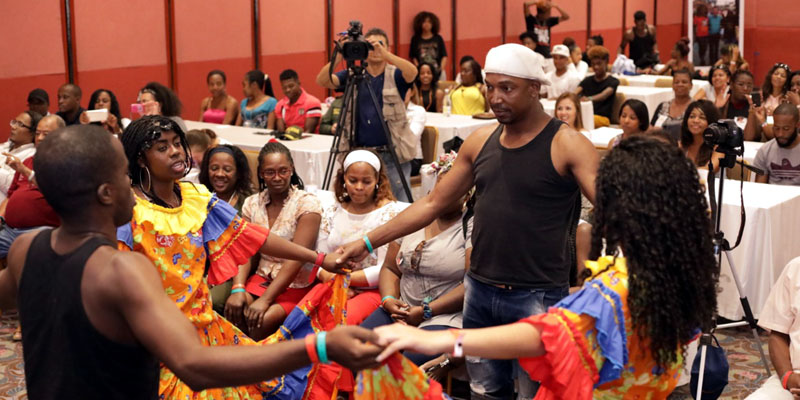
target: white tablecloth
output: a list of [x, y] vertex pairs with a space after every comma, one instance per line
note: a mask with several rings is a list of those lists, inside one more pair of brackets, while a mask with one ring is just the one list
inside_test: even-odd
[[[581, 102], [581, 107], [582, 119], [583, 125], [585, 130], [590, 130], [594, 129], [593, 107], [593, 103], [590, 101]], [[555, 116], [555, 100], [548, 99], [540, 100], [545, 112], [552, 116]]]
[[[745, 181], [743, 190], [746, 215], [746, 223], [741, 243], [731, 254], [744, 292], [748, 299], [753, 312], [757, 318], [775, 281], [787, 263], [792, 259], [800, 255], [800, 247], [797, 243], [800, 233], [800, 187], [763, 184]], [[725, 184], [724, 191], [721, 227], [726, 239], [734, 245], [740, 222], [740, 183], [728, 180]], [[718, 311], [720, 316], [735, 320], [743, 316], [738, 295], [726, 257], [723, 256], [723, 265], [721, 271], [719, 285], [722, 291], [718, 294]]]
[[752, 164], [756, 155], [758, 151], [765, 143], [763, 142], [744, 141], [744, 152], [742, 158], [749, 163]]
[[[296, 141], [280, 141], [291, 151], [297, 173], [302, 178], [306, 185], [321, 185], [329, 157], [333, 136], [314, 134], [304, 134], [304, 138]], [[261, 148], [273, 136], [260, 134], [254, 132], [269, 132], [265, 129], [239, 127], [185, 120], [188, 129], [200, 129], [207, 128], [212, 130], [219, 136], [229, 141], [246, 152], [258, 152]]]
[[[672, 76], [654, 75], [635, 75], [631, 76], [625, 75], [613, 75], [618, 79], [627, 79], [629, 86], [650, 87], [655, 87], [655, 82], [659, 79], [670, 79]], [[710, 83], [706, 80], [693, 79], [692, 82], [693, 86], [690, 95], [694, 96], [700, 89], [704, 89], [707, 92], [711, 87]]]
[[587, 131], [582, 132], [586, 137], [590, 139], [596, 148], [601, 149], [608, 149], [608, 144], [613, 138], [622, 133], [622, 129], [616, 128], [606, 127], [603, 127]]
[[425, 126], [432, 126], [437, 128], [439, 133], [436, 148], [436, 153], [437, 157], [444, 152], [443, 143], [457, 136], [465, 140], [471, 133], [479, 128], [497, 123], [496, 119], [485, 120], [472, 118], [471, 116], [459, 115], [452, 115], [448, 117], [441, 113], [427, 112]]
[[624, 94], [626, 99], [636, 99], [645, 103], [648, 109], [648, 113], [651, 119], [658, 105], [662, 102], [670, 100], [675, 97], [671, 88], [661, 88], [638, 86], [619, 86], [617, 91]]

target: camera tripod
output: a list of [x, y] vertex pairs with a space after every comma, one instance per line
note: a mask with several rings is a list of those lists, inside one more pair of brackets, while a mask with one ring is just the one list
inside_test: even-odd
[[[724, 149], [725, 157], [720, 160], [719, 164], [720, 170], [719, 191], [715, 194], [714, 183], [713, 164], [709, 160], [709, 175], [708, 179], [709, 199], [711, 204], [712, 218], [715, 227], [712, 241], [715, 255], [718, 261], [718, 268], [722, 268], [722, 252], [726, 256], [744, 314], [744, 321], [740, 321], [717, 325], [715, 329], [723, 329], [747, 325], [752, 331], [753, 337], [759, 351], [761, 360], [768, 377], [771, 373], [757, 329], [757, 325], [747, 298], [744, 294], [742, 286], [737, 274], [733, 258], [730, 253], [732, 249], [729, 243], [725, 238], [721, 228], [721, 215], [724, 184], [727, 169], [733, 168], [737, 162], [744, 168], [750, 169], [758, 173], [764, 172], [736, 160], [736, 152]], [[697, 386], [696, 400], [702, 400], [703, 383], [707, 350], [711, 342], [711, 334], [704, 332], [700, 339], [700, 361]], [[743, 217], [741, 224], [739, 236], [737, 240], [737, 246], [745, 222]]]
[[[362, 59], [360, 65], [353, 60], [346, 60], [348, 73], [343, 98], [343, 103], [333, 140], [323, 182], [322, 188], [327, 190], [332, 180], [333, 171], [339, 154], [341, 153], [340, 144], [343, 135], [347, 135], [349, 149], [356, 148], [355, 140], [359, 132], [357, 115], [358, 111], [356, 96], [356, 88], [367, 78], [366, 68]], [[380, 118], [382, 131], [387, 142], [386, 151], [390, 154], [395, 168], [399, 175], [405, 193], [409, 202], [413, 201], [410, 187], [402, 171], [387, 123], [384, 118]], [[382, 107], [379, 107], [377, 98], [369, 83], [366, 88], [370, 96], [372, 104], [382, 117]], [[348, 117], [349, 121], [350, 132], [344, 132], [347, 126]], [[385, 77], [385, 79], [393, 79], [393, 77]]]

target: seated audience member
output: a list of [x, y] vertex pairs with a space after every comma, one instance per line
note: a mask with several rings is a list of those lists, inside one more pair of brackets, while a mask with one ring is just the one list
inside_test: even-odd
[[784, 103], [777, 107], [773, 114], [774, 119], [773, 132], [775, 137], [759, 148], [752, 165], [765, 171], [767, 175], [759, 175], [755, 178], [757, 182], [787, 185], [800, 185], [800, 151], [798, 135], [798, 129], [800, 129], [800, 111], [792, 104]]
[[238, 115], [238, 103], [234, 97], [226, 92], [226, 74], [221, 70], [216, 69], [209, 72], [207, 76], [207, 84], [211, 96], [203, 99], [201, 103], [200, 118], [202, 122], [231, 125], [235, 123]]
[[16, 171], [11, 165], [17, 165], [34, 154], [35, 150], [34, 140], [35, 136], [35, 130], [42, 115], [32, 111], [25, 111], [10, 121], [11, 132], [8, 141], [0, 145], [0, 202], [4, 201], [7, 197], [8, 191], [13, 181], [13, 178]]
[[[11, 165], [16, 171], [8, 193], [8, 197], [0, 205], [0, 213], [5, 219], [5, 223], [0, 232], [0, 258], [5, 259], [13, 241], [20, 235], [31, 230], [38, 229], [45, 226], [56, 227], [60, 225], [58, 217], [54, 210], [50, 206], [34, 182], [33, 154], [20, 162], [15, 157]], [[62, 118], [56, 115], [50, 115], [42, 118], [38, 123], [36, 129], [35, 146], [38, 147], [43, 139], [52, 131], [66, 126]]]
[[245, 199], [253, 193], [250, 170], [246, 156], [238, 147], [228, 144], [222, 144], [210, 148], [202, 160], [199, 175], [199, 182], [207, 187], [209, 191], [216, 194], [219, 199], [225, 201], [236, 209], [240, 215]]
[[49, 95], [45, 90], [40, 88], [36, 88], [31, 91], [28, 96], [27, 100], [28, 110], [36, 112], [43, 116], [49, 115]]
[[[516, 360], [534, 381], [542, 382], [536, 397], [547, 399], [645, 399], [666, 399], [676, 386], [688, 344], [696, 338], [699, 331], [712, 328], [716, 305], [717, 272], [706, 202], [696, 169], [689, 164], [679, 149], [646, 137], [633, 137], [622, 142], [603, 159], [598, 171], [595, 208], [596, 222], [592, 230], [591, 258], [598, 260], [587, 262], [585, 286], [544, 313], [496, 327], [447, 331], [426, 331], [400, 324], [375, 328], [380, 338], [377, 344], [387, 346], [377, 360], [383, 360], [400, 349], [426, 354], [459, 353], [464, 356]], [[680, 243], [693, 243], [684, 251], [674, 251]], [[659, 235], [650, 231], [659, 226]]]
[[601, 46], [594, 46], [589, 52], [589, 54], [594, 75], [583, 79], [576, 90], [576, 94], [580, 95], [582, 100], [592, 101], [594, 106], [595, 122], [595, 127], [600, 127], [609, 126], [614, 101], [619, 81], [608, 73], [608, 69], [609, 53], [607, 49]]
[[[173, 384], [187, 387], [185, 398], [245, 398], [287, 385], [302, 389], [304, 382], [279, 379], [259, 384], [254, 383], [296, 370], [318, 360], [312, 348], [316, 339], [322, 354], [348, 368], [378, 367], [375, 357], [381, 349], [361, 341], [376, 342], [376, 335], [357, 327], [340, 327], [318, 337], [311, 332], [305, 342], [294, 340], [260, 346], [224, 321], [225, 332], [219, 330], [219, 317], [206, 311], [207, 294], [201, 299], [192, 296], [188, 301], [194, 311], [188, 319], [169, 297], [161, 281], [161, 271], [140, 253], [116, 250], [115, 240], [116, 227], [132, 219], [134, 198], [123, 148], [118, 141], [98, 126], [81, 125], [55, 131], [42, 143], [35, 159], [37, 185], [60, 217], [61, 227], [23, 235], [14, 243], [8, 257], [9, 267], [0, 272], [0, 308], [7, 310], [18, 306], [20, 318], [25, 329], [23, 339], [26, 386], [30, 399], [145, 399], [172, 398], [164, 388], [166, 379], [174, 379]], [[216, 330], [219, 334], [203, 342], [191, 322], [202, 324], [201, 330]], [[192, 281], [196, 293], [206, 288], [201, 277]], [[159, 360], [165, 369], [159, 376]]]
[[[302, 246], [313, 249], [317, 241], [322, 211], [320, 203], [316, 196], [304, 190], [304, 184], [296, 172], [290, 151], [282, 143], [268, 143], [260, 150], [258, 158], [258, 181], [261, 192], [247, 197], [242, 211], [243, 219], [269, 229], [271, 235], [276, 235]], [[240, 272], [233, 280], [233, 293], [223, 302], [226, 317], [247, 329], [248, 335], [255, 340], [260, 340], [276, 331], [290, 312], [311, 289], [314, 281], [312, 264], [260, 254], [254, 275], [250, 275], [250, 268], [240, 268]], [[212, 298], [217, 294], [212, 290]]]
[[724, 157], [724, 154], [716, 152], [713, 147], [704, 142], [703, 133], [710, 123], [714, 123], [719, 120], [719, 111], [710, 101], [704, 100], [699, 100], [691, 103], [686, 109], [680, 128], [680, 146], [684, 151], [689, 159], [699, 168], [703, 168], [707, 169], [709, 161], [712, 161], [714, 172], [718, 170], [720, 158]]
[[248, 127], [274, 129], [275, 127], [275, 115], [274, 110], [277, 103], [272, 88], [271, 82], [268, 76], [259, 70], [252, 70], [245, 74], [243, 82], [243, 94], [245, 98], [241, 101], [240, 112], [236, 120], [236, 125]]
[[[467, 234], [463, 231], [462, 212], [465, 198], [460, 198], [428, 226], [403, 238], [400, 244], [394, 242], [390, 244], [380, 273], [379, 286], [382, 306], [374, 311], [360, 326], [371, 329], [398, 321], [427, 330], [444, 330], [462, 327], [462, 311], [464, 292], [463, 280], [468, 263]], [[437, 167], [437, 182], [449, 171], [455, 159], [455, 153], [449, 153], [433, 164]], [[403, 354], [418, 366], [434, 358], [434, 356], [407, 353]]]
[[161, 115], [169, 118], [174, 121], [185, 131], [187, 130], [185, 123], [181, 117], [182, 103], [175, 93], [169, 88], [157, 82], [149, 82], [140, 90], [139, 101], [143, 106], [145, 111], [144, 115]]
[[554, 45], [551, 53], [553, 62], [555, 66], [555, 70], [548, 72], [546, 76], [550, 80], [550, 85], [544, 86], [548, 99], [555, 99], [565, 93], [573, 93], [577, 89], [578, 85], [583, 79], [574, 69], [568, 68], [571, 64], [569, 49], [564, 45]]
[[320, 102], [315, 96], [308, 94], [302, 87], [297, 72], [291, 69], [286, 69], [280, 75], [280, 84], [285, 97], [276, 103], [275, 109], [276, 129], [280, 132], [284, 132], [288, 127], [295, 126], [301, 128], [303, 132], [308, 132], [312, 133], [316, 132], [322, 115]]
[[409, 130], [413, 133], [417, 147], [414, 159], [411, 162], [412, 166], [411, 171], [411, 176], [417, 176], [422, 165], [423, 153], [421, 139], [427, 119], [427, 115], [425, 109], [421, 106], [411, 103], [406, 106], [406, 115], [409, 125]]
[[[117, 135], [121, 134], [123, 130], [122, 118], [120, 112], [120, 107], [115, 95], [110, 90], [104, 89], [98, 89], [93, 92], [90, 98], [88, 106], [88, 110], [96, 110], [103, 109], [108, 110], [108, 116], [106, 120], [101, 122], [95, 122], [111, 133]], [[83, 112], [80, 117], [80, 122], [83, 124], [91, 123], [87, 113]]]
[[771, 116], [779, 104], [788, 101], [786, 94], [790, 89], [790, 84], [789, 77], [791, 73], [791, 69], [788, 65], [781, 63], [776, 63], [768, 72], [763, 82], [762, 89], [763, 106], [766, 110], [767, 115]]
[[672, 86], [674, 99], [660, 103], [653, 114], [650, 125], [657, 127], [662, 128], [677, 140], [680, 136], [681, 130], [681, 124], [685, 113], [688, 106], [692, 101], [690, 94], [693, 85], [690, 72], [685, 70], [675, 70], [672, 74]]
[[570, 48], [570, 56], [572, 64], [574, 67], [577, 74], [581, 80], [588, 74], [589, 67], [587, 62], [583, 61], [581, 48], [576, 45]]
[[527, 31], [520, 34], [519, 37], [520, 43], [534, 51], [535, 57], [543, 67], [543, 69], [549, 64], [546, 60], [544, 56], [536, 51], [538, 44], [538, 39], [536, 33], [531, 31]]
[[573, 93], [564, 93], [557, 98], [555, 105], [555, 117], [564, 122], [577, 131], [584, 131], [586, 130], [583, 124], [582, 113], [579, 97]]
[[649, 114], [646, 106], [642, 101], [634, 99], [629, 99], [624, 102], [620, 108], [619, 117], [619, 125], [623, 132], [609, 141], [608, 148], [616, 147], [621, 141], [635, 135], [640, 135], [646, 132], [649, 127]]
[[[753, 76], [749, 71], [743, 70], [737, 72], [733, 75], [728, 102], [720, 109], [721, 118], [728, 119], [734, 119], [739, 127], [744, 129], [746, 127], [750, 114], [755, 112], [752, 108], [751, 92], [753, 88]], [[750, 139], [747, 135], [747, 130], [745, 130], [745, 140], [754, 140], [756, 132], [760, 132], [760, 125], [758, 131], [752, 130]]]
[[694, 65], [688, 58], [690, 50], [690, 43], [688, 38], [682, 38], [677, 41], [671, 53], [671, 58], [658, 73], [660, 75], [672, 75], [677, 71], [685, 70], [689, 72], [690, 78], [694, 71]]
[[194, 129], [186, 132], [186, 137], [189, 150], [190, 150], [192, 163], [190, 172], [184, 178], [184, 180], [195, 183], [200, 183], [199, 180], [200, 167], [203, 162], [206, 151], [221, 144], [231, 144], [226, 140], [219, 138], [213, 130], [209, 129]]
[[452, 113], [460, 115], [473, 115], [488, 111], [488, 102], [485, 97], [484, 90], [484, 82], [480, 64], [476, 60], [472, 59], [466, 61], [460, 65], [461, 84], [451, 91], [450, 96], [452, 107]]
[[339, 95], [339, 97], [335, 98], [328, 108], [328, 109], [321, 119], [319, 129], [320, 134], [332, 135], [336, 133], [336, 125], [338, 124], [339, 118], [343, 103], [343, 96]]
[[700, 89], [694, 97], [695, 100], [704, 99], [712, 102], [719, 109], [723, 108], [726, 104], [730, 95], [730, 91], [731, 75], [729, 69], [725, 66], [715, 66], [711, 68], [708, 79], [711, 84], [711, 88], [707, 91], [704, 89]]
[[416, 15], [413, 21], [413, 25], [414, 35], [412, 36], [409, 51], [409, 58], [418, 68], [422, 63], [427, 63], [433, 65], [433, 71], [440, 72], [440, 76], [444, 79], [448, 58], [447, 51], [444, 40], [439, 33], [440, 29], [440, 22], [438, 17], [433, 12], [423, 11]]
[[56, 114], [62, 118], [68, 126], [80, 123], [79, 119], [81, 114], [85, 111], [80, 104], [82, 93], [81, 89], [76, 85], [68, 83], [61, 86], [58, 90], [57, 98], [59, 111]]
[[791, 103], [800, 107], [800, 70], [798, 70], [793, 72], [790, 76], [789, 81], [789, 90], [787, 93], [787, 100]]
[[604, 46], [604, 40], [602, 35], [595, 35], [587, 38], [586, 48], [582, 55], [582, 59], [588, 66], [591, 62], [590, 58], [588, 57], [588, 53], [591, 48], [595, 46]]
[[741, 56], [738, 45], [734, 44], [729, 44], [722, 47], [720, 51], [721, 58], [713, 65], [716, 66], [721, 65], [727, 67], [732, 76], [733, 75], [742, 70], [749, 71], [751, 66]]
[[[358, 149], [348, 153], [336, 175], [334, 182], [336, 201], [334, 205], [324, 210], [318, 243], [318, 250], [326, 252], [331, 252], [348, 243], [360, 239], [367, 233], [391, 219], [408, 205], [395, 200], [382, 162], [372, 151]], [[351, 275], [351, 288], [357, 294], [347, 302], [347, 324], [358, 325], [380, 305], [380, 295], [378, 290], [379, 274], [386, 257], [388, 244], [373, 250], [370, 255], [354, 266]], [[333, 274], [321, 270], [317, 276], [324, 282], [333, 278]]]
[[777, 279], [770, 292], [758, 319], [758, 325], [769, 332], [768, 344], [770, 360], [777, 374], [769, 377], [760, 388], [748, 396], [745, 400], [792, 400], [796, 398], [796, 393], [800, 393], [800, 358], [800, 328], [798, 324], [800, 320], [800, 298], [796, 289], [800, 283], [800, 258], [795, 258], [786, 265]]
[[[469, 60], [475, 60], [473, 56], [469, 55], [464, 55], [466, 56], [462, 56], [458, 65], [460, 66]], [[458, 85], [462, 83], [460, 70], [456, 73], [455, 81]], [[485, 81], [485, 71], [481, 70], [481, 75], [483, 80]], [[542, 60], [544, 60], [543, 57]]]
[[439, 75], [433, 64], [426, 62], [421, 62], [418, 67], [418, 74], [407, 96], [411, 102], [419, 106], [423, 107], [425, 111], [432, 112], [442, 112], [443, 104], [444, 91], [438, 87]]

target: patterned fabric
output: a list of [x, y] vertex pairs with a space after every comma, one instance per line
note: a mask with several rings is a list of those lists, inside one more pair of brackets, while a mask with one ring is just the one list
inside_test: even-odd
[[388, 358], [380, 368], [363, 370], [359, 372], [354, 393], [355, 400], [427, 400], [450, 399], [443, 392], [440, 384], [434, 380], [428, 378], [422, 370], [408, 359], [399, 353], [395, 353], [392, 357]]
[[520, 364], [529, 374], [532, 379], [543, 383], [535, 399], [607, 399], [630, 398], [665, 399], [675, 387], [683, 364], [680, 348], [676, 349], [678, 360], [662, 372], [649, 352], [649, 343], [640, 339], [633, 329], [627, 301], [628, 291], [628, 276], [625, 259], [608, 256], [587, 264], [594, 274], [593, 278], [585, 283], [582, 290], [564, 299], [545, 314], [530, 317], [520, 321], [540, 328], [542, 341], [547, 353], [540, 357], [519, 359]]
[[[314, 195], [293, 186], [289, 189], [289, 193], [278, 216], [271, 227], [266, 207], [270, 204], [270, 197], [267, 189], [259, 193], [250, 196], [245, 200], [242, 209], [242, 215], [254, 224], [269, 228], [271, 234], [279, 236], [292, 242], [296, 229], [298, 220], [304, 215], [310, 213], [322, 214], [322, 209], [318, 198]], [[285, 260], [280, 258], [265, 255], [261, 255], [260, 261], [256, 273], [269, 281], [277, 277]], [[313, 280], [310, 275], [314, 265], [308, 264], [303, 265], [289, 288], [303, 288], [309, 286]]]
[[[160, 207], [137, 197], [132, 222], [119, 228], [117, 234], [120, 249], [139, 252], [149, 257], [160, 274], [165, 291], [195, 327], [202, 343], [207, 346], [234, 345], [265, 345], [305, 335], [311, 331], [307, 316], [295, 315], [287, 319], [279, 331], [261, 342], [255, 342], [213, 310], [208, 285], [203, 277], [207, 257], [211, 260], [209, 282], [212, 275], [222, 282], [235, 274], [238, 265], [245, 263], [249, 257], [256, 253], [267, 237], [268, 231], [240, 219], [232, 207], [207, 191], [203, 186], [181, 183], [182, 205], [172, 209]], [[159, 389], [160, 399], [260, 399], [264, 398], [297, 399], [305, 389], [307, 367], [275, 379], [248, 386], [211, 389], [196, 393], [162, 364]]]

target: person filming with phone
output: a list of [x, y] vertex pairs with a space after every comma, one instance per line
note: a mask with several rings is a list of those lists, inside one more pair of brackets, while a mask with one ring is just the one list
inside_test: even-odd
[[[404, 191], [400, 173], [405, 177], [406, 182], [410, 181], [411, 163], [416, 147], [410, 151], [411, 157], [404, 157], [405, 152], [399, 147], [403, 141], [396, 138], [413, 136], [406, 118], [405, 97], [417, 75], [417, 68], [409, 61], [397, 56], [389, 51], [389, 37], [381, 28], [372, 28], [365, 34], [365, 40], [371, 44], [373, 48], [367, 55], [366, 78], [356, 87], [357, 121], [356, 136], [353, 143], [356, 147], [373, 149], [379, 154], [387, 168], [387, 173], [395, 197], [400, 201], [411, 202]], [[320, 69], [316, 79], [317, 84], [329, 89], [342, 89], [347, 79], [349, 71], [345, 69], [334, 74], [330, 73], [330, 62]], [[397, 150], [401, 172], [396, 169], [386, 137], [382, 127], [381, 119], [385, 119]], [[368, 84], [376, 95], [380, 109], [376, 109], [369, 92]], [[334, 60], [333, 65], [338, 65], [342, 59], [340, 55]], [[387, 75], [392, 78], [386, 80]]]

